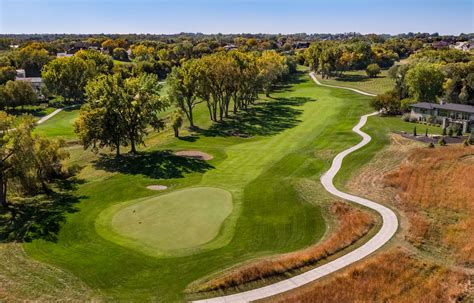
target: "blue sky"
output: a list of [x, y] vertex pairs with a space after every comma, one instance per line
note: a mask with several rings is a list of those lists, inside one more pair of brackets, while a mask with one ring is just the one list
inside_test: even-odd
[[172, 33], [187, 32], [220, 33], [295, 33], [299, 32], [314, 33], [331, 33], [352, 32], [369, 33], [436, 32], [443, 34], [454, 34], [474, 32], [474, 0], [358, 0], [209, 0], [44, 0], [0, 0], [0, 33]]

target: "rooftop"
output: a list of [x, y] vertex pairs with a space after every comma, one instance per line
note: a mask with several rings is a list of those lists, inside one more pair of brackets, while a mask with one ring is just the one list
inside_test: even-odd
[[470, 105], [458, 104], [450, 103], [440, 104], [434, 103], [423, 102], [419, 103], [416, 103], [411, 105], [411, 107], [421, 108], [426, 109], [439, 109], [455, 111], [469, 113], [474, 114], [474, 106]]

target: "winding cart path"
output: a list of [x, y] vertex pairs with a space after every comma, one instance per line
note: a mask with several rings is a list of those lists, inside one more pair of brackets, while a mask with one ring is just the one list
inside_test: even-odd
[[[376, 251], [389, 241], [394, 235], [398, 228], [398, 220], [396, 214], [388, 208], [373, 201], [346, 193], [338, 190], [333, 183], [333, 179], [339, 171], [346, 156], [368, 144], [371, 140], [370, 136], [360, 130], [366, 123], [369, 116], [377, 115], [373, 113], [362, 116], [359, 122], [352, 130], [362, 137], [362, 141], [356, 145], [338, 154], [334, 159], [330, 168], [321, 178], [321, 182], [324, 188], [330, 193], [338, 197], [369, 208], [377, 212], [382, 218], [382, 226], [375, 236], [363, 245], [348, 253], [330, 262], [301, 274], [279, 282], [259, 288], [235, 294], [207, 299], [193, 302], [205, 303], [230, 302], [249, 302], [273, 296], [299, 287], [335, 272], [368, 256]], [[365, 95], [372, 96], [376, 96], [356, 89], [322, 84], [318, 81], [314, 73], [309, 75], [318, 85], [349, 90]]]

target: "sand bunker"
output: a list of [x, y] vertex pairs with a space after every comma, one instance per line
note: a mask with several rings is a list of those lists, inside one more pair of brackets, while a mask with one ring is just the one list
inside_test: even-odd
[[179, 151], [174, 154], [178, 156], [193, 158], [196, 159], [203, 160], [207, 161], [213, 159], [213, 156], [210, 155], [206, 153], [199, 151], [190, 150], [188, 151]]
[[151, 186], [147, 186], [147, 189], [158, 191], [165, 190], [169, 187], [162, 185], [149, 185]]

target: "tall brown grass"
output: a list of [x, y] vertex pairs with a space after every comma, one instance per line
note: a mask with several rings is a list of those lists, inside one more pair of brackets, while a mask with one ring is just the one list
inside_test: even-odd
[[457, 258], [458, 262], [468, 264], [474, 264], [474, 147], [453, 146], [444, 148], [428, 149], [424, 148], [413, 151], [406, 161], [395, 171], [385, 177], [385, 184], [398, 189], [400, 206], [407, 214], [410, 224], [408, 240], [418, 246], [427, 241], [440, 242], [447, 248], [451, 249]]
[[342, 272], [325, 280], [314, 282], [295, 291], [267, 300], [269, 302], [323, 302], [327, 303], [336, 302], [421, 302], [438, 303], [455, 302], [463, 298], [467, 294], [468, 281], [466, 275], [454, 272], [439, 266], [421, 261], [404, 251], [395, 248], [390, 251], [368, 259], [359, 265], [346, 269]]
[[375, 217], [371, 214], [351, 207], [345, 203], [339, 202], [334, 202], [330, 209], [337, 219], [338, 223], [338, 229], [321, 243], [300, 251], [283, 255], [268, 259], [258, 260], [229, 271], [220, 276], [207, 281], [199, 285], [191, 287], [190, 292], [203, 292], [230, 288], [234, 287], [262, 279], [283, 275], [287, 272], [311, 265], [338, 252], [354, 243], [370, 231], [375, 223]]

